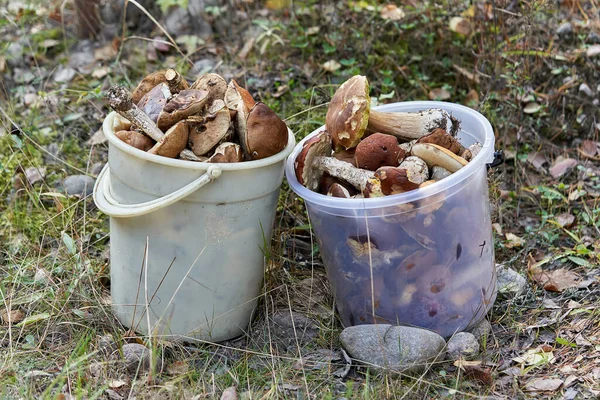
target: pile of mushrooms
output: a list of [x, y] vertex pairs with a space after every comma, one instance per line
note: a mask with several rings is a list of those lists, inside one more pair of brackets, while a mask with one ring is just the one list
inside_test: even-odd
[[111, 86], [106, 96], [108, 103], [122, 118], [116, 118], [113, 127], [116, 136], [124, 142], [142, 151], [166, 157], [213, 163], [228, 163], [262, 159], [277, 154], [288, 145], [288, 130], [286, 124], [264, 103], [254, 100], [251, 94], [234, 80], [228, 83], [219, 74], [209, 73], [201, 76], [191, 84], [175, 69], [156, 71], [145, 77], [131, 93], [122, 86]]
[[416, 112], [381, 112], [370, 109], [369, 85], [366, 77], [357, 75], [344, 82], [334, 94], [327, 112], [325, 130], [305, 142], [295, 161], [295, 171], [297, 180], [307, 188], [333, 197], [354, 198], [367, 198], [398, 194], [429, 185], [446, 177], [459, 170], [475, 157], [482, 147], [479, 142], [465, 148], [456, 138], [460, 123], [443, 109], [432, 109]]

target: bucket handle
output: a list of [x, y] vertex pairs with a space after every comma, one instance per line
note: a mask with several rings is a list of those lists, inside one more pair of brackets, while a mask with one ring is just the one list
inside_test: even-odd
[[213, 180], [217, 179], [222, 173], [222, 169], [216, 165], [210, 166], [205, 173], [195, 180], [183, 187], [165, 196], [147, 202], [135, 204], [123, 204], [113, 197], [110, 185], [110, 168], [107, 163], [100, 173], [94, 186], [93, 197], [98, 208], [104, 213], [112, 217], [121, 218], [127, 218], [141, 216], [165, 207], [174, 203], [182, 199], [191, 194]]

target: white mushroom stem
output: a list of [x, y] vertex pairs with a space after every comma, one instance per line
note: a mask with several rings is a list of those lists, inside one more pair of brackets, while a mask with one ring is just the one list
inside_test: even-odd
[[134, 124], [145, 133], [153, 139], [158, 142], [162, 141], [164, 134], [149, 117], [148, 115], [141, 110], [133, 103], [131, 95], [127, 89], [121, 86], [113, 86], [108, 91], [106, 98], [111, 108]]
[[319, 156], [314, 158], [314, 161], [311, 167], [328, 173], [332, 176], [342, 180], [352, 185], [358, 189], [362, 190], [369, 178], [374, 178], [374, 172], [372, 171], [356, 168], [350, 163], [336, 159], [332, 157]]
[[458, 131], [458, 121], [450, 115], [447, 111], [439, 109], [432, 109], [418, 112], [382, 112], [371, 110], [368, 122], [368, 131], [383, 133], [392, 135], [403, 141], [410, 141], [421, 137], [428, 134], [433, 130], [437, 128], [441, 128], [445, 130], [454, 137]]

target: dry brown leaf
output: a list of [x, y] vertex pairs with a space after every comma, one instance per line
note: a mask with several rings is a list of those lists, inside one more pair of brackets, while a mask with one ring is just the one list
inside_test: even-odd
[[589, 47], [588, 48], [586, 52], [587, 56], [589, 57], [593, 57], [599, 55], [600, 55], [600, 45], [596, 44]]
[[530, 102], [526, 104], [523, 110], [524, 113], [528, 114], [532, 114], [536, 113], [541, 110], [542, 106], [539, 103], [535, 102]]
[[450, 21], [449, 26], [450, 30], [464, 36], [469, 36], [472, 31], [471, 23], [466, 19], [462, 17], [453, 17]]
[[478, 75], [467, 70], [468, 69], [463, 68], [456, 64], [453, 64], [453, 68], [458, 72], [474, 83], [478, 84], [480, 83], [480, 79]]
[[107, 142], [108, 140], [104, 134], [103, 129], [101, 128], [95, 132], [88, 140], [85, 144], [92, 145], [97, 145], [102, 144]]
[[592, 158], [596, 156], [600, 151], [600, 142], [596, 142], [591, 140], [584, 140], [579, 148], [580, 153], [584, 156], [590, 158]]
[[381, 18], [382, 18], [386, 20], [398, 21], [404, 18], [406, 16], [405, 15], [404, 11], [393, 4], [386, 4], [381, 10], [381, 14], [380, 12]]
[[477, 109], [479, 105], [480, 99], [478, 91], [474, 89], [471, 89], [466, 95], [463, 103], [468, 106], [472, 108]]
[[4, 308], [0, 313], [1, 320], [5, 323], [9, 323], [15, 324], [20, 322], [25, 318], [25, 314], [20, 310], [12, 310], [8, 311]]
[[335, 60], [329, 60], [322, 65], [323, 69], [329, 72], [334, 72], [341, 68], [341, 64]]
[[563, 268], [555, 270], [547, 271], [542, 270], [539, 266], [530, 270], [535, 281], [543, 286], [546, 291], [561, 292], [569, 288], [578, 287], [581, 278], [577, 273]]
[[451, 95], [445, 88], [435, 88], [431, 90], [430, 91], [428, 95], [430, 100], [446, 100], [450, 99]]
[[493, 382], [493, 379], [491, 373], [491, 369], [488, 367], [484, 367], [476, 365], [469, 365], [463, 367], [464, 373], [465, 376], [470, 379], [481, 383], [486, 385], [491, 386]]
[[563, 383], [562, 379], [535, 378], [529, 381], [528, 381], [524, 388], [525, 391], [554, 391], [560, 388]]
[[575, 216], [569, 213], [561, 213], [563, 214], [559, 214], [556, 218], [558, 224], [562, 227], [567, 227], [572, 226], [575, 220]]
[[220, 399], [223, 400], [237, 400], [238, 398], [235, 385], [224, 390]]
[[43, 180], [46, 175], [46, 168], [44, 167], [30, 167], [25, 170], [25, 175], [30, 185], [31, 184], [32, 185], [38, 182]]
[[529, 153], [527, 157], [527, 162], [531, 164], [535, 168], [538, 170], [542, 170], [545, 163], [546, 165], [547, 161], [547, 160], [543, 154], [539, 152], [532, 152], [534, 153]]
[[571, 158], [567, 158], [561, 159], [560, 158], [555, 161], [554, 165], [548, 170], [553, 178], [558, 178], [564, 175], [573, 168], [577, 165], [577, 161]]
[[524, 245], [525, 243], [524, 239], [512, 233], [506, 233], [505, 236], [507, 240], [507, 242], [505, 245], [507, 248], [520, 247]]

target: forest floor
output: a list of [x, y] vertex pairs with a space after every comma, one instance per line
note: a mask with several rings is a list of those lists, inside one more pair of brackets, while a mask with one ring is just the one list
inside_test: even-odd
[[[124, 28], [118, 13], [106, 8], [102, 32], [93, 40], [79, 40], [74, 31], [71, 3], [31, 1], [0, 3], [0, 74], [0, 211], [0, 398], [174, 398], [219, 398], [226, 388], [235, 386], [240, 399], [513, 398], [587, 399], [600, 397], [600, 111], [600, 7], [596, 1], [445, 1], [434, 3], [405, 0], [396, 4], [405, 14], [398, 20], [390, 19], [375, 2], [267, 1], [231, 1], [203, 7], [182, 14], [171, 9], [162, 19], [149, 7], [172, 38], [131, 3]], [[529, 282], [523, 293], [499, 297], [488, 317], [493, 330], [471, 375], [451, 362], [436, 363], [417, 377], [377, 373], [355, 362], [347, 371], [339, 340], [341, 327], [303, 202], [283, 183], [264, 286], [249, 334], [222, 344], [173, 343], [134, 335], [117, 321], [110, 309], [109, 221], [92, 202], [91, 186], [108, 157], [108, 144], [99, 129], [109, 110], [102, 97], [107, 88], [117, 83], [132, 87], [146, 74], [170, 66], [191, 80], [208, 71], [243, 82], [253, 95], [277, 111], [299, 139], [323, 125], [328, 102], [338, 85], [356, 73], [369, 77], [374, 103], [436, 99], [468, 105], [485, 115], [494, 127], [497, 148], [504, 151], [505, 163], [488, 171], [496, 262], [519, 272]], [[126, 343], [146, 344], [164, 364], [144, 373], [128, 370], [120, 357], [108, 353]]]

